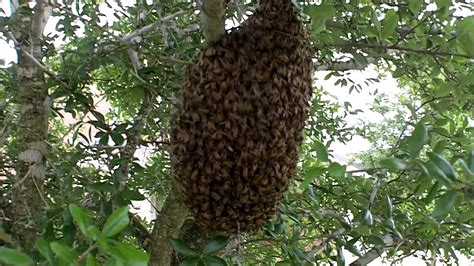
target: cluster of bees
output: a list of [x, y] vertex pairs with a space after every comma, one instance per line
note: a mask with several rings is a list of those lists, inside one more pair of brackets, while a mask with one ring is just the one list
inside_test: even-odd
[[179, 108], [174, 118], [171, 137], [173, 174], [177, 188], [182, 198], [195, 216], [197, 224], [204, 228], [215, 232], [232, 233], [256, 230], [270, 219], [289, 184], [290, 177], [294, 174], [298, 159], [298, 149], [303, 137], [302, 132], [308, 113], [308, 107], [311, 94], [311, 55], [308, 41], [302, 25], [298, 19], [289, 0], [266, 0], [260, 7], [243, 25], [227, 34], [219, 41], [205, 48], [201, 53], [199, 61], [189, 67], [185, 76]]

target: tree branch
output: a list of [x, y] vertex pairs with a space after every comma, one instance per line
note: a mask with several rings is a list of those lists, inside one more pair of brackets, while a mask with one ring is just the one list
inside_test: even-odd
[[125, 43], [129, 43], [135, 38], [148, 32], [152, 31], [156, 29], [164, 23], [175, 19], [175, 18], [188, 13], [190, 11], [186, 10], [182, 10], [169, 15], [164, 17], [158, 21], [151, 24], [145, 26], [129, 34], [122, 38], [121, 37], [121, 42]]
[[[327, 22], [326, 20], [326, 27], [349, 31], [354, 29], [345, 24], [341, 22], [328, 20]], [[403, 27], [398, 27], [394, 30], [399, 34], [405, 37], [413, 32], [411, 27], [405, 27], [401, 26]], [[445, 31], [443, 30], [430, 28], [430, 29], [425, 32], [425, 34], [430, 35], [440, 35], [445, 33]], [[367, 25], [354, 25], [352, 26], [356, 29], [364, 29], [370, 27]], [[456, 36], [456, 33], [451, 33], [451, 36]]]
[[201, 27], [205, 40], [210, 43], [214, 42], [220, 39], [221, 36], [225, 34], [225, 1], [221, 0], [203, 0], [202, 4], [200, 5]]
[[406, 52], [418, 54], [435, 56], [448, 57], [450, 56], [455, 57], [460, 57], [468, 59], [474, 59], [474, 56], [465, 54], [447, 52], [436, 50], [429, 50], [413, 48], [408, 47], [404, 47], [389, 45], [372, 44], [364, 43], [344, 43], [342, 44], [338, 44], [324, 45], [319, 48], [332, 47], [336, 47], [349, 48], [347, 47], [360, 48], [383, 49], [388, 51], [392, 50], [402, 52]]
[[[168, 22], [180, 16], [188, 13], [188, 10], [182, 10], [164, 17], [158, 21], [151, 24], [145, 26], [137, 30], [132, 32], [125, 36], [121, 38], [117, 37], [118, 43], [124, 45], [128, 45], [132, 43], [136, 38], [144, 34], [155, 30], [164, 23]], [[116, 44], [110, 44], [97, 51], [98, 55], [102, 56], [116, 49], [117, 45]]]
[[[317, 71], [342, 71], [359, 70], [363, 70], [368, 66], [366, 65], [360, 64], [355, 61], [354, 59], [347, 61], [340, 61], [328, 62], [320, 63], [318, 62], [313, 65], [315, 65], [314, 70]], [[377, 63], [378, 59], [372, 57], [368, 57], [367, 59], [366, 57], [367, 63], [368, 64], [373, 64]]]
[[171, 239], [178, 238], [181, 228], [188, 214], [188, 210], [184, 203], [181, 199], [176, 189], [173, 188], [167, 198], [155, 223], [152, 234], [152, 244], [150, 245], [148, 250], [151, 256], [150, 263], [151, 266], [167, 266], [171, 264], [173, 251], [170, 241]]
[[386, 235], [385, 234], [384, 239], [385, 244], [376, 246], [367, 252], [361, 257], [350, 263], [350, 266], [363, 266], [367, 265], [374, 260], [382, 255], [388, 248], [389, 247], [393, 245], [395, 241], [394, 240], [391, 235]]

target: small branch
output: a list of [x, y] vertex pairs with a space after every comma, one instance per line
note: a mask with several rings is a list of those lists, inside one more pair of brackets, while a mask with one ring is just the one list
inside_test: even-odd
[[314, 64], [315, 66], [314, 70], [317, 71], [341, 71], [360, 70], [364, 70], [367, 66], [369, 64], [374, 64], [378, 62], [378, 59], [372, 57], [368, 57], [367, 59], [366, 57], [367, 63], [367, 65], [360, 64], [355, 61], [355, 60], [344, 61], [338, 62], [339, 61], [319, 63], [320, 62], [318, 62]]
[[13, 34], [9, 31], [8, 34], [11, 39], [14, 43], [17, 50], [19, 50], [38, 67], [45, 73], [49, 76], [54, 79], [62, 86], [68, 90], [72, 90], [71, 89], [68, 84], [62, 81], [58, 76], [58, 75], [49, 69], [36, 59], [30, 52], [20, 48], [20, 44]]
[[320, 245], [314, 248], [309, 252], [307, 253], [306, 257], [310, 258], [310, 259], [317, 255], [320, 252], [325, 249], [331, 239], [335, 237], [343, 235], [346, 231], [346, 229], [345, 228], [341, 228], [337, 230], [325, 239]]
[[[134, 154], [139, 147], [140, 139], [142, 132], [145, 128], [149, 117], [153, 109], [154, 105], [155, 98], [155, 94], [149, 91], [146, 91], [145, 98], [136, 117], [135, 121], [131, 129], [127, 131], [127, 143], [123, 149], [121, 153], [121, 158], [125, 158], [131, 161], [134, 156]], [[130, 163], [126, 163], [121, 166], [122, 178], [118, 188], [118, 192], [122, 191], [126, 186], [128, 180]]]
[[470, 59], [474, 59], [474, 56], [465, 54], [445, 52], [441, 51], [420, 49], [407, 47], [402, 47], [390, 45], [371, 44], [361, 43], [342, 43], [344, 44], [339, 44], [325, 45], [321, 48], [328, 47], [340, 47], [345, 48], [349, 47], [358, 48], [368, 48], [377, 49], [392, 50], [404, 52], [408, 52], [418, 54], [422, 54], [426, 55], [446, 57], [446, 56], [459, 57]]
[[[327, 22], [326, 20], [326, 27], [330, 28], [334, 28], [342, 30], [349, 31], [356, 29], [364, 29], [370, 27], [367, 25], [347, 25], [343, 23], [336, 21], [332, 21], [328, 20]], [[405, 27], [401, 26], [403, 27], [397, 27], [395, 30], [397, 33], [405, 37], [410, 34], [412, 33], [412, 27]], [[436, 29], [430, 29], [425, 32], [425, 34], [430, 35], [440, 35], [445, 33], [445, 31]], [[452, 37], [456, 35], [456, 33], [451, 33]]]
[[376, 246], [370, 250], [361, 257], [349, 264], [351, 266], [358, 266], [367, 265], [374, 260], [382, 255], [389, 247], [393, 245], [395, 241], [394, 240], [391, 235], [386, 235], [385, 234], [384, 239], [385, 244]]
[[397, 41], [393, 46], [396, 46], [404, 39], [410, 34], [412, 33], [419, 27], [427, 20], [434, 15], [440, 11], [438, 10], [436, 10], [432, 12], [431, 11], [429, 15], [425, 17], [421, 20], [414, 26], [408, 29], [408, 31], [401, 33]]
[[381, 167], [372, 167], [374, 168], [360, 169], [348, 171], [345, 172], [347, 173], [354, 173], [373, 172], [385, 169]]
[[164, 17], [160, 20], [158, 21], [143, 27], [131, 33], [120, 39], [122, 43], [129, 43], [135, 38], [148, 32], [152, 31], [156, 29], [164, 23], [172, 20], [180, 16], [188, 13], [190, 11], [186, 10], [182, 10], [169, 15]]
[[[155, 30], [164, 23], [168, 22], [182, 15], [189, 13], [189, 10], [182, 10], [169, 15], [164, 17], [160, 20], [137, 30], [121, 38], [116, 37], [116, 39], [120, 44], [125, 45], [129, 45], [138, 37], [144, 34]], [[98, 55], [102, 56], [113, 51], [118, 45], [112, 44], [104, 47], [98, 50], [97, 53]]]
[[137, 216], [129, 212], [130, 224], [132, 228], [135, 233], [134, 234], [140, 244], [140, 246], [146, 250], [148, 250], [148, 247], [150, 243], [151, 237], [151, 235], [147, 228], [145, 227]]
[[[405, 136], [405, 132], [410, 124], [414, 118], [414, 116], [412, 115], [405, 124], [404, 128], [401, 130], [400, 134], [397, 139], [397, 141], [391, 150], [390, 155], [393, 155], [398, 149], [404, 136]], [[448, 95], [449, 96], [436, 97], [426, 101], [416, 108], [414, 113], [416, 114], [422, 108], [426, 105], [430, 103], [441, 99], [449, 98], [453, 97]]]

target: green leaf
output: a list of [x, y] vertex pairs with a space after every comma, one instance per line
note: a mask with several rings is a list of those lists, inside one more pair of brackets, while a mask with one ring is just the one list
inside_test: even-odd
[[389, 10], [386, 14], [385, 18], [382, 22], [382, 26], [383, 26], [381, 34], [383, 38], [387, 38], [394, 35], [396, 32], [396, 28], [398, 24], [399, 18], [397, 13], [393, 10]]
[[458, 164], [461, 165], [461, 169], [463, 170], [464, 174], [465, 174], [470, 177], [474, 177], [474, 172], [470, 172], [472, 171], [470, 170], [467, 163], [462, 159], [458, 159]]
[[363, 256], [359, 249], [356, 247], [354, 243], [347, 242], [345, 245], [345, 248], [350, 252], [355, 255], [359, 257], [362, 257]]
[[227, 245], [228, 241], [228, 237], [222, 236], [217, 236], [214, 238], [208, 243], [204, 246], [203, 251], [202, 253], [206, 255], [212, 254], [223, 248]]
[[428, 171], [430, 175], [430, 177], [436, 179], [434, 180], [440, 181], [443, 185], [448, 186], [450, 186], [451, 182], [447, 177], [443, 171], [436, 165], [432, 162], [431, 161], [429, 162], [424, 163], [424, 165]]
[[145, 200], [145, 197], [137, 190], [126, 190], [119, 193], [119, 197], [122, 199], [139, 201], [144, 200]]
[[132, 96], [131, 99], [132, 101], [137, 102], [141, 101], [144, 97], [145, 95], [144, 90], [142, 86], [135, 86], [130, 89], [131, 95]]
[[322, 4], [324, 5], [313, 5], [309, 6], [304, 9], [304, 13], [311, 17], [311, 21], [312, 29], [314, 33], [318, 33], [325, 29], [326, 22], [327, 20], [332, 19], [335, 14], [336, 10], [334, 6], [332, 5], [328, 5]]
[[427, 153], [427, 154], [431, 161], [432, 162], [449, 178], [453, 180], [457, 180], [457, 175], [450, 163], [442, 156], [438, 154], [431, 152]]
[[342, 248], [340, 247], [338, 247], [337, 252], [337, 265], [340, 266], [344, 266], [345, 264], [345, 259]]
[[330, 176], [339, 178], [344, 177], [344, 176], [346, 172], [346, 166], [344, 166], [336, 162], [332, 162], [328, 168], [328, 172], [330, 175]]
[[205, 263], [206, 266], [227, 266], [227, 263], [221, 258], [213, 256], [211, 256], [206, 255], [203, 259]]
[[111, 192], [114, 190], [114, 186], [111, 184], [104, 182], [99, 182], [101, 183], [96, 183], [88, 184], [85, 186], [88, 191], [95, 192]]
[[407, 166], [407, 165], [404, 161], [397, 158], [387, 158], [380, 161], [380, 165], [384, 168], [385, 168], [391, 171], [397, 171], [405, 169]]
[[389, 195], [386, 195], [386, 201], [387, 207], [388, 217], [392, 217], [393, 211], [393, 204], [391, 199]]
[[200, 261], [201, 263], [201, 259], [198, 257], [191, 257], [193, 258], [188, 258], [184, 260], [179, 263], [179, 266], [197, 266]]
[[94, 256], [90, 254], [88, 254], [86, 261], [86, 266], [99, 266], [99, 265], [96, 260]]
[[197, 252], [186, 246], [184, 242], [178, 239], [174, 239], [170, 241], [172, 242], [171, 243], [176, 252], [177, 252], [186, 256], [191, 257], [197, 257], [199, 256]]
[[89, 217], [87, 215], [83, 209], [74, 204], [69, 204], [69, 209], [74, 220], [77, 224], [82, 233], [88, 238], [90, 238], [90, 236], [88, 233], [87, 228], [91, 225]]
[[114, 254], [118, 253], [121, 259], [128, 263], [133, 263], [133, 265], [141, 265], [145, 266], [148, 265], [149, 256], [148, 255], [145, 251], [138, 249], [131, 245], [126, 243], [114, 241], [114, 245], [111, 247], [116, 253]]
[[77, 261], [78, 255], [72, 248], [57, 242], [51, 242], [50, 245], [51, 249], [56, 256], [57, 256], [63, 261], [69, 264], [72, 264]]
[[122, 261], [117, 259], [113, 257], [109, 258], [104, 264], [104, 266], [125, 266], [125, 265]]
[[426, 126], [421, 122], [419, 122], [415, 127], [414, 131], [413, 131], [411, 136], [407, 139], [408, 150], [410, 155], [412, 158], [417, 157], [419, 153], [428, 140], [428, 136]]
[[304, 190], [312, 183], [314, 179], [321, 176], [326, 170], [325, 168], [317, 167], [313, 167], [311, 168], [306, 170], [303, 181], [300, 186], [300, 189]]
[[112, 140], [113, 140], [116, 145], [122, 145], [124, 143], [124, 139], [121, 133], [113, 132], [111, 135]]
[[452, 2], [450, 1], [452, 0], [435, 0], [436, 4], [438, 8], [439, 9], [444, 8], [448, 8], [450, 7]]
[[379, 236], [375, 235], [371, 235], [367, 237], [366, 241], [367, 243], [376, 245], [381, 246], [386, 244], [383, 238]]
[[424, 0], [411, 0], [406, 2], [408, 2], [408, 4], [409, 10], [415, 15], [417, 15], [423, 7], [424, 3]]
[[125, 206], [117, 209], [109, 216], [106, 222], [102, 231], [103, 235], [106, 237], [110, 237], [115, 235], [123, 230], [129, 224], [128, 207], [129, 206]]
[[471, 149], [468, 153], [467, 159], [466, 162], [467, 166], [470, 171], [470, 172], [474, 173], [474, 149]]
[[87, 231], [87, 235], [89, 235], [91, 239], [95, 240], [94, 241], [100, 238], [102, 235], [98, 227], [94, 225], [90, 225], [86, 230]]
[[99, 246], [104, 252], [109, 253], [111, 248], [108, 241], [107, 240], [103, 235], [104, 234], [100, 234], [97, 240], [97, 242], [99, 245]]
[[312, 145], [312, 150], [316, 151], [318, 159], [324, 162], [329, 160], [329, 158], [328, 151], [326, 147], [323, 143], [319, 141], [315, 141]]
[[34, 262], [30, 257], [22, 252], [17, 250], [4, 247], [0, 247], [0, 262], [2, 262], [6, 264], [17, 265], [32, 265]]
[[453, 208], [456, 201], [458, 192], [454, 190], [451, 190], [446, 192], [446, 193], [439, 197], [435, 204], [435, 207], [432, 216], [437, 219], [443, 219], [450, 211]]
[[427, 204], [428, 204], [434, 199], [438, 192], [438, 190], [440, 186], [440, 182], [435, 182], [431, 188], [430, 189], [427, 196], [424, 200], [424, 203]]
[[36, 245], [37, 249], [43, 257], [45, 257], [52, 265], [54, 255], [49, 245], [49, 242], [44, 238], [42, 237], [37, 239]]
[[367, 209], [364, 214], [364, 220], [365, 224], [371, 226], [373, 223], [373, 217], [369, 209]]

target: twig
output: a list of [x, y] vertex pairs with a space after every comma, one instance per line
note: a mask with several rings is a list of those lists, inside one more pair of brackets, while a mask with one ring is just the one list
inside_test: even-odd
[[46, 200], [45, 199], [41, 190], [38, 185], [34, 176], [35, 175], [31, 175], [31, 177], [33, 181], [33, 183], [34, 183], [38, 193], [46, 207], [49, 209], [50, 209], [50, 207]]
[[432, 12], [427, 16], [422, 19], [423, 20], [418, 21], [418, 22], [415, 26], [411, 27], [408, 31], [401, 34], [400, 35], [395, 44], [393, 44], [393, 46], [397, 46], [404, 38], [413, 32], [420, 26], [429, 18], [440, 11], [440, 9], [439, 9]]
[[190, 11], [186, 10], [182, 10], [169, 15], [164, 17], [158, 21], [143, 27], [131, 33], [120, 39], [122, 43], [128, 43], [133, 40], [133, 39], [150, 31], [154, 30], [162, 24], [162, 23], [170, 21], [180, 16], [188, 13]]
[[[122, 38], [118, 38], [117, 36], [113, 35], [111, 36], [117, 37], [117, 39], [121, 44], [128, 45], [137, 37], [144, 34], [145, 33], [152, 31], [159, 27], [161, 24], [172, 20], [179, 16], [180, 16], [189, 12], [188, 10], [183, 10], [164, 17], [161, 20], [146, 26], [135, 31], [129, 34]], [[98, 50], [97, 52], [99, 55], [103, 55], [112, 51], [117, 47], [114, 45], [108, 45], [103, 48]]]
[[429, 50], [419, 49], [407, 47], [402, 47], [390, 45], [371, 44], [359, 43], [344, 43], [342, 44], [338, 44], [324, 45], [320, 48], [329, 47], [341, 47], [346, 48], [344, 47], [365, 48], [381, 49], [390, 50], [394, 50], [419, 54], [431, 55], [432, 56], [445, 56], [460, 57], [468, 59], [474, 59], [474, 55], [470, 55], [457, 53], [453, 53], [440, 51]]
[[386, 168], [378, 167], [372, 167], [374, 168], [360, 169], [348, 171], [345, 172], [347, 173], [355, 173], [368, 172], [377, 171], [385, 169]]

